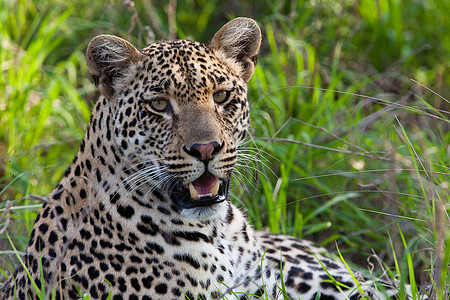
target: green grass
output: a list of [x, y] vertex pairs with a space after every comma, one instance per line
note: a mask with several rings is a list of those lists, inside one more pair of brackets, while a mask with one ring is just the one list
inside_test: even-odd
[[[258, 66], [248, 88], [252, 111], [251, 137], [241, 152], [255, 157], [253, 161], [243, 160], [233, 186], [232, 196], [236, 204], [246, 209], [254, 227], [314, 240], [332, 251], [338, 251], [349, 262], [368, 269], [367, 259], [376, 266], [373, 276], [380, 276], [384, 267], [392, 277], [399, 273], [401, 283], [413, 278], [422, 286], [430, 286], [429, 294], [436, 299], [447, 299], [449, 284], [450, 235], [448, 211], [450, 172], [449, 62], [450, 44], [448, 12], [450, 3], [444, 0], [429, 1], [383, 0], [305, 2], [301, 1], [166, 1], [154, 6], [148, 1], [136, 1], [134, 6], [121, 1], [112, 1], [107, 4], [84, 1], [53, 1], [0, 0], [0, 58], [2, 75], [0, 79], [0, 228], [7, 230], [18, 250], [24, 250], [41, 200], [25, 197], [30, 194], [44, 196], [51, 192], [75, 154], [90, 115], [90, 108], [97, 95], [86, 68], [83, 52], [91, 38], [97, 34], [106, 33], [119, 35], [142, 47], [156, 39], [187, 38], [207, 42], [215, 31], [230, 18], [244, 15], [255, 18], [263, 29], [264, 39]], [[8, 251], [12, 248], [3, 231], [0, 237], [0, 282], [18, 262]]]

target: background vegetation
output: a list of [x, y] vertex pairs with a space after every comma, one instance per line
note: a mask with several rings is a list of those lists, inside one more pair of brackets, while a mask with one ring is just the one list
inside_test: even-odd
[[232, 199], [247, 211], [254, 227], [314, 240], [332, 251], [338, 248], [345, 258], [379, 277], [385, 271], [403, 282], [414, 278], [432, 298], [445, 299], [450, 281], [448, 265], [450, 255], [449, 204], [450, 143], [449, 100], [450, 0], [425, 1], [419, 0], [223, 1], [219, 0], [153, 1], [0, 0], [0, 234], [0, 282], [16, 264], [6, 232], [10, 235], [17, 249], [24, 250], [36, 215], [42, 202], [26, 195], [47, 195], [57, 183], [76, 152], [90, 115], [90, 109], [98, 95], [89, 77], [84, 57], [84, 51], [90, 39], [100, 33], [116, 34], [141, 47], [158, 39], [185, 38], [206, 42], [221, 25], [236, 16], [248, 16], [257, 20], [263, 30], [264, 40], [257, 70], [249, 85], [249, 97], [252, 108], [251, 138], [241, 151], [244, 155], [233, 186]]

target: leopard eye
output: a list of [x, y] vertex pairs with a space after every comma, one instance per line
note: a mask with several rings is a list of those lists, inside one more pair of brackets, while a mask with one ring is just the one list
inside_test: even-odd
[[150, 103], [151, 108], [155, 110], [155, 111], [162, 112], [166, 110], [169, 106], [169, 102], [167, 99], [161, 98], [158, 98], [151, 100]]
[[218, 91], [213, 94], [213, 100], [218, 104], [225, 102], [230, 96], [230, 91]]

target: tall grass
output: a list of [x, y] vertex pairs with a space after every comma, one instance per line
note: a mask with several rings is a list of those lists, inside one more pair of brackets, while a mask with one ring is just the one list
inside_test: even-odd
[[[142, 47], [156, 39], [189, 38], [206, 42], [227, 19], [242, 15], [254, 17], [262, 27], [265, 37], [257, 69], [249, 85], [249, 97], [252, 109], [251, 137], [241, 151], [256, 158], [248, 164], [242, 162], [233, 185], [232, 199], [246, 210], [254, 227], [311, 239], [335, 252], [337, 246], [346, 260], [369, 270], [375, 264], [374, 276], [380, 276], [382, 268], [393, 277], [400, 273], [400, 281], [405, 282], [414, 277], [436, 299], [445, 299], [448, 294], [450, 245], [448, 212], [450, 163], [449, 86], [450, 80], [448, 76], [450, 39], [447, 33], [450, 28], [446, 12], [450, 9], [448, 1], [410, 1], [366, 0], [357, 2], [324, 0], [319, 2], [285, 1], [246, 2], [236, 1], [161, 1], [158, 6], [151, 1], [112, 1], [98, 4], [85, 1], [0, 1], [1, 72], [0, 83], [0, 205], [0, 228], [6, 228], [18, 250], [24, 250], [40, 201], [27, 198], [6, 204], [30, 194], [47, 196], [69, 165], [83, 134], [96, 93], [87, 73], [83, 52], [90, 38], [101, 33], [117, 34]], [[9, 267], [15, 264], [6, 235], [2, 233], [0, 240], [0, 272], [7, 277]]]
[[[69, 161], [79, 143], [91, 111], [84, 99], [88, 91], [93, 91], [92, 87], [80, 74], [87, 72], [81, 46], [74, 46], [68, 53], [63, 45], [75, 34], [70, 25], [73, 10], [55, 6], [38, 7], [34, 1], [2, 1], [0, 12], [1, 23], [0, 27], [1, 43], [0, 53], [2, 73], [0, 77], [0, 156], [1, 163], [0, 174], [0, 195], [3, 208], [6, 200], [12, 200], [28, 194], [48, 194], [62, 175], [63, 167]], [[9, 216], [16, 221], [14, 225], [8, 227], [9, 232], [17, 238], [19, 250], [25, 248], [28, 233], [33, 224], [37, 209], [33, 200], [17, 201], [17, 206], [25, 208], [13, 211]], [[1, 249], [8, 249], [6, 238], [2, 234]]]

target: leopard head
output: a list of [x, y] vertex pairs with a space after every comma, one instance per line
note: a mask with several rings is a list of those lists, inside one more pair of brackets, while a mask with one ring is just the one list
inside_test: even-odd
[[254, 73], [257, 53], [261, 42], [261, 32], [255, 21], [247, 18], [236, 18], [223, 26], [214, 36], [208, 45], [186, 40], [160, 41], [139, 50], [126, 40], [110, 35], [101, 35], [91, 41], [87, 50], [87, 63], [96, 84], [107, 103], [111, 119], [109, 129], [112, 143], [120, 150], [120, 155], [126, 158], [128, 169], [134, 169], [134, 174], [128, 178], [144, 181], [150, 188], [167, 194], [175, 206], [181, 209], [212, 206], [227, 199], [229, 183], [237, 158], [237, 149], [243, 142], [249, 123], [249, 111], [247, 97], [247, 83]]

